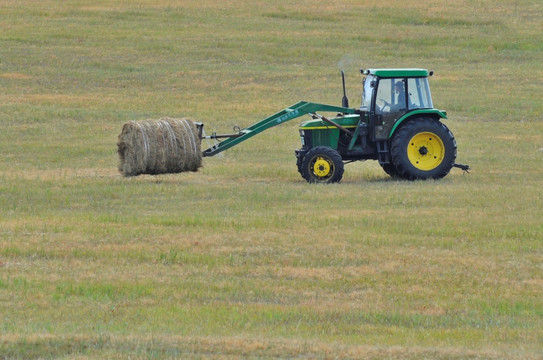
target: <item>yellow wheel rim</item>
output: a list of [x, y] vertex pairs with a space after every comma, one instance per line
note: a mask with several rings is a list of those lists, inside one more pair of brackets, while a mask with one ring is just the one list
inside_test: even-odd
[[317, 157], [313, 165], [313, 171], [316, 176], [322, 178], [329, 176], [332, 170], [332, 164], [327, 160], [323, 157]]
[[412, 137], [408, 145], [407, 153], [410, 163], [417, 169], [426, 171], [434, 169], [442, 163], [445, 155], [445, 148], [441, 139], [433, 133], [429, 132], [421, 132]]

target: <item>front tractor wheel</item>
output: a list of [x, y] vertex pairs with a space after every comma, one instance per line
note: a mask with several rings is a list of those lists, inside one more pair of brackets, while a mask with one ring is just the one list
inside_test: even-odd
[[344, 170], [344, 165], [340, 154], [335, 150], [329, 147], [323, 146], [318, 146], [308, 151], [304, 157], [302, 162], [301, 169], [302, 177], [311, 183], [332, 183], [339, 182], [342, 178]]
[[456, 142], [453, 135], [445, 125], [439, 121], [434, 120], [430, 118], [421, 118], [411, 120], [401, 128], [397, 132], [392, 141], [391, 146], [392, 161], [399, 177], [411, 180], [432, 178], [437, 179], [441, 178], [447, 175], [455, 162], [457, 151]]

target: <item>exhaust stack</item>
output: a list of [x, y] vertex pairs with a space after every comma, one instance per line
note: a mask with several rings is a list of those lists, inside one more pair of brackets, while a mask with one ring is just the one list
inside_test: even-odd
[[348, 108], [349, 106], [349, 101], [346, 95], [345, 81], [344, 76], [344, 72], [345, 71], [341, 70], [342, 82], [343, 93], [342, 102], [342, 107]]

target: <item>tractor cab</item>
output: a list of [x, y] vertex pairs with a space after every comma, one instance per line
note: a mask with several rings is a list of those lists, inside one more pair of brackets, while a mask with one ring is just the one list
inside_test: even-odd
[[360, 111], [368, 114], [373, 130], [373, 139], [378, 140], [387, 139], [397, 121], [411, 111], [419, 109], [433, 109], [433, 105], [428, 82], [428, 76], [433, 73], [423, 69], [382, 69], [378, 70], [360, 70], [365, 76], [363, 83], [363, 91]]

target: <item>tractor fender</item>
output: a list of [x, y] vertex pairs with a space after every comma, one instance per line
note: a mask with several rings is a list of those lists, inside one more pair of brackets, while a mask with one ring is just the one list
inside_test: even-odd
[[424, 115], [427, 117], [431, 117], [437, 120], [442, 119], [447, 119], [447, 115], [446, 111], [442, 110], [434, 109], [418, 109], [413, 111], [412, 111], [405, 114], [396, 121], [389, 134], [388, 138], [391, 139], [398, 128], [404, 123], [408, 120], [412, 118], [419, 117], [419, 115]]

